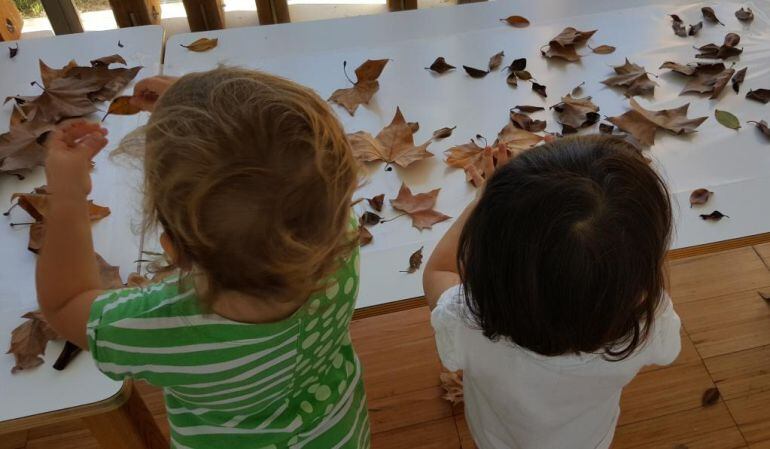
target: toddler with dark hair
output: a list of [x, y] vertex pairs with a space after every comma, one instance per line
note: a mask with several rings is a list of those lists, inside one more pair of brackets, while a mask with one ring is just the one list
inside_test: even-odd
[[633, 147], [615, 138], [595, 136], [564, 138], [520, 154], [506, 163], [505, 153], [498, 153], [499, 170], [493, 171], [491, 156], [487, 156], [487, 181], [477, 201], [471, 204], [438, 244], [425, 269], [424, 288], [431, 309], [439, 355], [448, 370], [463, 370], [466, 417], [479, 449], [605, 449], [610, 446], [618, 418], [620, 393], [644, 365], [672, 363], [680, 351], [679, 319], [664, 288], [664, 259], [669, 243], [672, 220], [669, 196], [665, 183]]

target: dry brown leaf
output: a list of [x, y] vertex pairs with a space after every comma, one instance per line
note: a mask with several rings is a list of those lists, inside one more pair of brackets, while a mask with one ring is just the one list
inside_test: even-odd
[[724, 26], [724, 22], [723, 24], [717, 17], [712, 7], [702, 7], [701, 10], [704, 18], [710, 22], [712, 23], [716, 23], [720, 24]]
[[447, 220], [447, 219], [452, 218], [433, 209], [438, 195], [441, 189], [435, 189], [425, 193], [414, 195], [406, 184], [402, 183], [397, 197], [391, 201], [392, 207], [409, 215], [412, 220], [412, 225], [418, 229], [431, 229], [434, 224]]
[[598, 54], [609, 54], [613, 53], [616, 49], [616, 47], [608, 45], [599, 45], [601, 46], [591, 48], [593, 53]]
[[440, 380], [442, 387], [445, 391], [445, 394], [441, 397], [453, 404], [459, 404], [464, 401], [463, 386], [463, 370], [451, 372], [440, 372]]
[[417, 271], [421, 267], [423, 259], [423, 248], [425, 247], [420, 247], [419, 249], [410, 255], [409, 262], [409, 266], [407, 270], [401, 271], [403, 272], [411, 274]]
[[452, 127], [444, 127], [437, 130], [433, 132], [433, 139], [443, 139], [451, 136], [453, 131], [456, 127], [456, 126]]
[[492, 71], [498, 69], [502, 64], [504, 56], [504, 51], [499, 51], [501, 52], [497, 53], [490, 58], [488, 65], [489, 71]]
[[498, 134], [497, 138], [493, 145], [495, 147], [502, 145], [514, 156], [522, 152], [535, 146], [543, 141], [543, 137], [528, 131], [518, 128], [509, 122]]
[[736, 71], [730, 67], [719, 72], [714, 72], [707, 70], [698, 70], [693, 78], [692, 77], [683, 88], [680, 94], [691, 92], [704, 93], [711, 93], [710, 98], [713, 99], [718, 97], [733, 76]]
[[373, 226], [378, 224], [382, 221], [382, 217], [370, 211], [365, 211], [359, 219], [359, 224], [366, 226]]
[[631, 110], [619, 116], [607, 118], [611, 123], [634, 136], [640, 143], [646, 146], [653, 145], [656, 132], [658, 128], [663, 128], [675, 134], [686, 134], [692, 132], [709, 117], [702, 117], [691, 119], [687, 117], [689, 103], [676, 108], [657, 111], [653, 111], [642, 108], [632, 97], [630, 101]]
[[99, 273], [100, 285], [100, 289], [116, 289], [124, 287], [122, 280], [119, 273], [119, 267], [110, 265], [105, 259], [97, 253], [95, 253], [97, 265]]
[[699, 33], [703, 26], [703, 22], [701, 21], [694, 25], [689, 25], [688, 32], [687, 31], [688, 36], [695, 36]]
[[107, 112], [103, 118], [102, 121], [109, 115], [133, 115], [138, 113], [142, 111], [142, 109], [131, 103], [132, 96], [121, 96], [114, 99], [110, 104]]
[[521, 112], [527, 113], [531, 113], [545, 110], [545, 108], [541, 106], [525, 105], [518, 105], [511, 109], [522, 111]]
[[[389, 60], [387, 59], [381, 59], [379, 60], [367, 60], [356, 69], [355, 72], [357, 79], [353, 86], [354, 87], [339, 89], [333, 92], [328, 101], [339, 104], [347, 110], [352, 117], [360, 104], [368, 104], [372, 97], [379, 89], [379, 84], [378, 79]], [[347, 61], [343, 61], [343, 71], [345, 71], [347, 65]]]
[[381, 212], [383, 207], [384, 199], [385, 194], [379, 194], [371, 198], [368, 198], [367, 201], [370, 207], [376, 211]]
[[532, 90], [539, 95], [544, 98], [548, 97], [547, 96], [546, 90], [546, 86], [533, 81], [531, 84], [532, 84]]
[[562, 101], [552, 107], [557, 113], [557, 120], [563, 127], [562, 134], [576, 133], [579, 129], [591, 126], [600, 120], [600, 116], [598, 113], [599, 107], [592, 102], [592, 97], [575, 98], [570, 94], [565, 95], [567, 96], [562, 97]]
[[688, 76], [690, 76], [696, 73], [698, 66], [694, 64], [689, 64], [685, 65], [681, 64], [671, 61], [666, 61], [658, 69], [662, 69], [666, 68], [678, 73]]
[[529, 26], [530, 24], [529, 20], [521, 16], [517, 15], [513, 15], [503, 19], [499, 20], [506, 22], [510, 25], [517, 28], [524, 28]]
[[749, 123], [754, 124], [759, 131], [766, 137], [770, 140], [770, 128], [767, 123], [766, 121], [762, 120], [760, 121], [750, 121], [746, 122]]
[[419, 128], [418, 123], [406, 121], [398, 107], [391, 123], [380, 131], [376, 137], [372, 137], [369, 133], [361, 131], [348, 135], [354, 155], [358, 160], [364, 162], [383, 161], [389, 164], [394, 163], [405, 168], [414, 162], [434, 156], [426, 150], [431, 141], [431, 139], [418, 146], [414, 145], [413, 135]]
[[472, 67], [463, 65], [463, 68], [470, 77], [477, 79], [485, 77], [489, 72], [490, 71], [486, 71]]
[[456, 67], [447, 63], [444, 57], [439, 57], [428, 67], [425, 69], [433, 71], [439, 74], [442, 74], [448, 71], [455, 69]]
[[731, 80], [732, 87], [737, 95], [740, 91], [740, 85], [744, 82], [747, 71], [747, 67], [744, 67], [736, 72], [733, 76]]
[[605, 79], [602, 83], [609, 86], [616, 86], [625, 87], [625, 96], [648, 95], [652, 95], [657, 84], [653, 81], [649, 79], [647, 72], [644, 68], [625, 59], [625, 64], [613, 67], [617, 75]]
[[187, 45], [179, 44], [183, 47], [191, 51], [198, 52], [204, 52], [212, 49], [218, 46], [218, 38], [211, 39], [209, 38], [201, 38]]
[[539, 132], [544, 131], [547, 125], [546, 121], [533, 119], [529, 116], [525, 114], [516, 112], [512, 109], [509, 114], [511, 122], [517, 127], [531, 132]]
[[730, 217], [720, 212], [715, 210], [709, 214], [701, 214], [700, 217], [705, 221], [719, 221], [723, 218], [730, 218]]
[[755, 89], [751, 90], [747, 93], [746, 98], [766, 104], [770, 101], [770, 89], [765, 89], [761, 88], [759, 89]]
[[103, 57], [95, 59], [90, 61], [91, 67], [108, 66], [114, 63], [125, 65], [127, 64], [123, 57], [117, 54], [112, 55]]
[[731, 57], [740, 55], [743, 50], [736, 47], [740, 42], [740, 36], [736, 33], [729, 33], [725, 35], [724, 43], [720, 46], [712, 43], [696, 48], [700, 52], [694, 56], [697, 58], [706, 59], [727, 59]]
[[702, 406], [706, 407], [708, 406], [715, 405], [719, 401], [720, 397], [720, 393], [717, 387], [713, 387], [704, 391], [702, 398]]
[[703, 188], [699, 188], [691, 192], [689, 199], [690, 207], [694, 205], [702, 205], [707, 203], [713, 193], [707, 189]]
[[26, 321], [12, 331], [10, 346], [7, 352], [9, 354], [13, 354], [15, 358], [15, 364], [11, 371], [14, 374], [22, 370], [26, 370], [34, 368], [42, 364], [43, 360], [40, 356], [44, 354], [48, 341], [60, 339], [58, 335], [49, 325], [40, 311], [36, 311], [26, 313], [22, 316]]
[[735, 15], [738, 20], [743, 21], [751, 21], [755, 18], [754, 17], [753, 11], [749, 8], [744, 9], [742, 6], [738, 11], [735, 12]]
[[359, 230], [359, 235], [358, 237], [360, 246], [364, 246], [369, 244], [373, 241], [373, 236], [369, 230], [365, 227], [360, 225]]
[[545, 51], [541, 49], [541, 53], [546, 57], [551, 58], [560, 58], [572, 62], [580, 61], [580, 56], [576, 50], [576, 46], [583, 44], [595, 34], [597, 30], [585, 31], [580, 31], [572, 27], [567, 27], [545, 45], [549, 48]]
[[30, 121], [12, 127], [10, 131], [0, 135], [0, 172], [10, 172], [27, 169], [30, 169], [43, 164], [46, 154], [46, 150], [40, 142], [44, 139], [46, 134], [54, 128], [52, 124], [34, 122]]
[[686, 30], [683, 22], [679, 16], [675, 14], [671, 14], [670, 16], [672, 19], [672, 29], [674, 30], [675, 34], [681, 37], [687, 37], [687, 30]]
[[509, 72], [520, 72], [525, 70], [527, 65], [527, 59], [525, 58], [518, 58], [513, 60], [511, 64], [507, 67]]

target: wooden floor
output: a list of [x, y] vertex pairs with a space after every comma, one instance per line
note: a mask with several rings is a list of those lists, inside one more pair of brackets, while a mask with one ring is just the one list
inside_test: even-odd
[[[684, 325], [682, 353], [671, 367], [646, 368], [623, 392], [621, 417], [613, 448], [764, 449], [770, 449], [770, 304], [758, 296], [757, 291], [770, 288], [770, 248], [769, 244], [671, 262], [670, 267], [670, 292]], [[439, 398], [442, 393], [439, 381], [440, 365], [435, 349], [427, 307], [354, 321], [352, 325], [353, 340], [364, 365], [374, 449], [466, 449], [474, 447], [461, 411]], [[15, 444], [7, 439], [0, 439], [0, 448], [55, 449], [94, 449], [98, 445], [78, 421], [33, 430]], [[159, 391], [147, 386], [139, 386], [144, 397], [166, 433], [163, 401]], [[701, 404], [702, 392], [713, 386], [718, 387], [723, 398], [715, 405], [705, 408]]]

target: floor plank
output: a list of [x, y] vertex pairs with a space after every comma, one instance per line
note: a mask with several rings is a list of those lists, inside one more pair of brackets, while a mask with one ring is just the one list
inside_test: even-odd
[[452, 416], [452, 408], [449, 402], [440, 398], [444, 391], [441, 387], [433, 387], [422, 390], [409, 392], [403, 394], [368, 400], [369, 412], [372, 434], [389, 431], [412, 425], [436, 420]]
[[703, 392], [714, 385], [702, 363], [698, 361], [684, 365], [670, 367], [640, 374], [625, 388], [621, 400], [621, 413], [619, 424], [623, 425], [700, 407]]
[[726, 400], [755, 394], [770, 390], [770, 345], [766, 346], [706, 359], [704, 361], [712, 378], [719, 388], [722, 395]]
[[749, 444], [751, 448], [759, 447], [763, 446], [770, 447], [770, 391], [765, 391], [761, 393], [753, 394], [730, 400], [726, 402], [731, 414], [737, 423], [744, 437]]
[[752, 247], [747, 247], [713, 254], [678, 260], [669, 262], [669, 291], [675, 304], [679, 304], [759, 288], [770, 284], [770, 272]]
[[770, 344], [770, 304], [759, 296], [754, 289], [676, 305], [676, 309], [683, 321], [683, 325], [696, 347], [701, 357], [706, 358], [763, 346]]
[[612, 449], [671, 449], [680, 444], [684, 444], [690, 449], [735, 449], [745, 447], [746, 443], [734, 422], [726, 406], [722, 403], [709, 407], [701, 407], [617, 427]]
[[461, 449], [460, 442], [455, 424], [454, 416], [443, 419], [408, 427], [380, 433], [372, 435], [372, 449]]
[[455, 421], [462, 449], [477, 449], [475, 443], [468, 427], [466, 419], [464, 414], [460, 413], [455, 416]]

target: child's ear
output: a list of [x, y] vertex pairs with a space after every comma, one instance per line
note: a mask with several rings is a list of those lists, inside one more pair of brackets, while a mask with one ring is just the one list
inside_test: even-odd
[[162, 248], [164, 252], [167, 256], [172, 265], [179, 266], [178, 254], [171, 238], [166, 232], [162, 232], [159, 240]]

